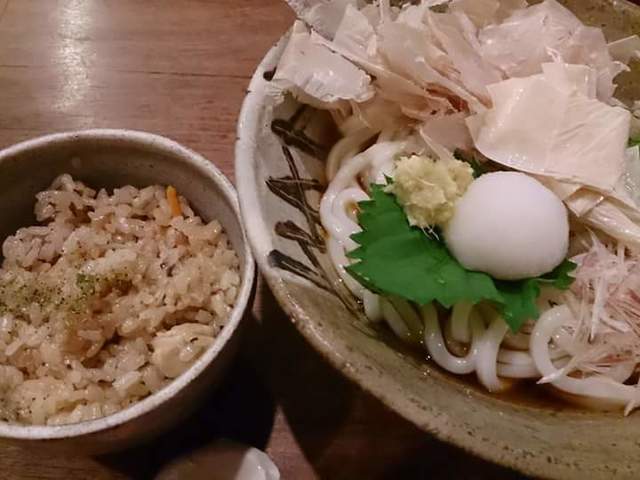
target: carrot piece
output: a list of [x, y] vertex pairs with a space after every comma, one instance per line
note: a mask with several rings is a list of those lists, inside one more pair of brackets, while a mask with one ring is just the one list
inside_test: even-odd
[[171, 210], [173, 216], [181, 216], [182, 212], [177, 193], [176, 189], [172, 186], [168, 186], [166, 189], [166, 194], [167, 200]]

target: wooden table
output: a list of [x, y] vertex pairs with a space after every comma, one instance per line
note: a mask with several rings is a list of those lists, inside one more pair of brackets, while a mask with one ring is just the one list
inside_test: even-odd
[[[102, 127], [139, 129], [166, 135], [202, 153], [233, 178], [233, 150], [236, 119], [251, 74], [260, 59], [292, 22], [293, 16], [281, 0], [164, 0], [0, 0], [0, 149], [24, 139], [56, 131]], [[107, 479], [152, 478], [164, 465], [223, 436], [264, 448], [280, 467], [284, 479], [457, 478], [492, 479], [519, 478], [515, 474], [476, 459], [421, 432], [343, 379], [320, 359], [294, 329], [265, 286], [260, 283], [252, 323], [242, 353], [223, 386], [208, 399], [202, 409], [188, 422], [151, 444], [132, 451], [101, 458], [65, 458], [11, 448], [0, 449], [0, 479]]]

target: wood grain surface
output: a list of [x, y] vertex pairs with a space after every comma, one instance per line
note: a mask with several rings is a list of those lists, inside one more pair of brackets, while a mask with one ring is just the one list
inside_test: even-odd
[[[233, 179], [233, 152], [236, 118], [252, 72], [262, 57], [294, 19], [282, 0], [0, 0], [0, 148], [37, 135], [58, 131], [98, 127], [131, 128], [166, 135], [205, 155]], [[223, 436], [264, 448], [278, 464], [284, 479], [398, 479], [427, 478], [512, 479], [518, 475], [478, 460], [417, 430], [337, 374], [302, 339], [261, 282], [243, 351], [222, 387], [211, 394], [197, 414], [174, 431], [134, 450], [100, 458], [69, 458], [9, 447], [0, 448], [0, 479], [117, 479], [152, 478], [170, 462], [180, 461]]]

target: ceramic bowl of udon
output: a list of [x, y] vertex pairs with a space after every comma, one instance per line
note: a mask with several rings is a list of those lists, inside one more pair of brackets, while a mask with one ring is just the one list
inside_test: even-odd
[[93, 454], [122, 449], [158, 434], [174, 425], [193, 411], [214, 385], [221, 380], [238, 347], [244, 313], [252, 298], [255, 265], [240, 218], [236, 191], [230, 181], [209, 160], [171, 140], [154, 134], [125, 130], [87, 130], [49, 135], [24, 142], [0, 151], [0, 242], [21, 227], [34, 224], [33, 211], [36, 193], [45, 190], [57, 176], [66, 173], [94, 188], [112, 188], [128, 185], [139, 187], [151, 185], [172, 185], [187, 198], [194, 211], [205, 220], [218, 219], [228, 235], [231, 245], [239, 257], [241, 280], [235, 304], [226, 324], [208, 349], [181, 375], [157, 392], [113, 414], [90, 421], [57, 426], [21, 425], [0, 421], [0, 441], [28, 448], [42, 448], [66, 454]]
[[[510, 397], [491, 395], [472, 383], [454, 377], [435, 367], [422, 356], [406, 350], [383, 331], [373, 327], [335, 272], [327, 253], [324, 234], [319, 217], [319, 203], [326, 184], [325, 161], [329, 151], [339, 136], [329, 115], [298, 103], [290, 98], [276, 108], [271, 108], [266, 100], [270, 80], [286, 43], [283, 38], [267, 55], [255, 73], [239, 121], [236, 154], [236, 174], [241, 206], [250, 242], [262, 272], [280, 304], [312, 346], [345, 375], [399, 414], [427, 432], [483, 458], [531, 475], [552, 478], [636, 478], [640, 467], [640, 458], [636, 454], [640, 445], [640, 413], [625, 417], [619, 412], [606, 413], [570, 407], [564, 403], [537, 399], [533, 388]], [[586, 23], [602, 27], [610, 40], [639, 32], [640, 8], [624, 1], [586, 0], [562, 1]], [[622, 99], [638, 98], [640, 89], [638, 68], [618, 78], [617, 96]]]

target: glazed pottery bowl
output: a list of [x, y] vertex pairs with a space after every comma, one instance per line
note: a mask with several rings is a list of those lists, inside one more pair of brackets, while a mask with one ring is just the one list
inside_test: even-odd
[[95, 188], [112, 188], [127, 185], [140, 187], [157, 184], [172, 185], [187, 198], [194, 209], [204, 220], [218, 219], [228, 234], [232, 246], [239, 256], [242, 281], [235, 306], [226, 325], [209, 349], [184, 373], [158, 392], [112, 415], [91, 421], [61, 426], [23, 426], [0, 422], [0, 440], [19, 443], [28, 448], [41, 446], [69, 453], [100, 453], [123, 448], [166, 429], [190, 413], [198, 401], [221, 376], [237, 347], [239, 329], [244, 312], [250, 300], [254, 279], [254, 263], [239, 216], [238, 202], [234, 187], [211, 162], [171, 140], [152, 134], [123, 130], [89, 130], [50, 135], [21, 143], [0, 151], [0, 242], [21, 227], [34, 224], [33, 210], [36, 193], [46, 189], [59, 174], [67, 173]]
[[[640, 447], [640, 412], [625, 418], [621, 413], [603, 413], [564, 407], [559, 403], [540, 403], [493, 396], [469, 383], [442, 372], [419, 355], [406, 351], [387, 334], [371, 327], [350, 294], [337, 278], [327, 254], [318, 211], [320, 197], [325, 186], [324, 159], [338, 136], [329, 115], [301, 105], [292, 99], [273, 109], [266, 100], [269, 83], [285, 45], [284, 38], [271, 50], [255, 73], [240, 118], [236, 156], [236, 174], [241, 206], [250, 242], [262, 272], [278, 300], [307, 340], [337, 368], [392, 409], [426, 431], [484, 458], [532, 475], [556, 478], [635, 478], [640, 470], [640, 458], [636, 453]], [[611, 41], [640, 31], [640, 9], [625, 1], [572, 0], [563, 2], [587, 23], [602, 27]], [[637, 71], [619, 77], [618, 97], [624, 100], [640, 98]]]

